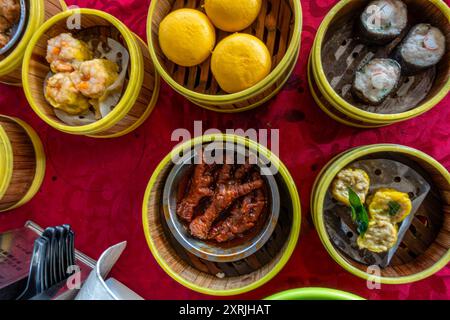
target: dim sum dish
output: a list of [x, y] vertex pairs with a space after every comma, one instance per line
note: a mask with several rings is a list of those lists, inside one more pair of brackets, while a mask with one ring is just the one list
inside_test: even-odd
[[21, 68], [24, 54], [35, 31], [49, 18], [67, 8], [66, 3], [62, 0], [0, 0], [0, 82], [9, 85], [20, 86], [22, 83], [22, 75]]
[[[25, 94], [33, 110], [46, 122], [53, 127], [66, 133], [104, 138], [112, 138], [126, 134], [134, 130], [147, 119], [156, 103], [159, 90], [159, 80], [145, 44], [123, 24], [111, 15], [97, 10], [87, 9], [67, 10], [53, 17], [36, 31], [25, 54], [23, 69], [23, 81]], [[67, 22], [75, 14], [80, 17], [80, 27], [70, 28]]]
[[[360, 66], [357, 70], [353, 79], [352, 92], [354, 97], [361, 102], [371, 106], [374, 112], [380, 112], [376, 107], [395, 94], [400, 87], [401, 75], [411, 75], [412, 70], [424, 71], [438, 64], [443, 57], [446, 50], [446, 39], [439, 29], [428, 24], [420, 24], [412, 27], [405, 39], [408, 22], [408, 6], [401, 0], [376, 0], [368, 3], [360, 16], [361, 33], [354, 32], [354, 39], [347, 39], [347, 42], [361, 43], [368, 42], [376, 45], [366, 48], [367, 52], [362, 52], [363, 48], [358, 48], [354, 57], [354, 64], [358, 61]], [[419, 93], [424, 98], [432, 87], [436, 71], [429, 71], [428, 77], [422, 79], [423, 88]], [[388, 112], [397, 111], [396, 106], [390, 105], [392, 111], [384, 110]], [[413, 109], [421, 100], [417, 100], [414, 105], [408, 107]], [[390, 56], [399, 60], [400, 64], [396, 61], [388, 58]], [[414, 22], [419, 20], [420, 16], [412, 18]], [[394, 54], [394, 48], [399, 54]], [[361, 58], [361, 53], [367, 54]], [[379, 109], [383, 110], [383, 106]]]
[[302, 17], [300, 2], [291, 0], [213, 0], [199, 1], [170, 0], [151, 2], [147, 22], [147, 36], [151, 56], [160, 75], [172, 88], [195, 104], [207, 109], [228, 113], [241, 112], [258, 107], [276, 95], [287, 81], [297, 62], [301, 39]]
[[145, 234], [151, 251], [162, 268], [177, 281], [191, 289], [207, 294], [222, 296], [234, 295], [250, 291], [262, 285], [278, 273], [287, 261], [295, 248], [300, 228], [300, 208], [298, 195], [291, 177], [279, 159], [264, 147], [248, 139], [232, 135], [213, 135], [196, 138], [180, 145], [162, 161], [151, 178], [145, 197], [143, 208], [143, 222]]
[[417, 25], [412, 28], [403, 43], [397, 48], [396, 59], [401, 63], [404, 74], [409, 75], [413, 75], [436, 65], [442, 60], [446, 51], [446, 40], [444, 35], [441, 30], [429, 24], [422, 23]]
[[66, 124], [74, 126], [89, 124], [106, 117], [115, 107], [122, 96], [129, 64], [129, 53], [119, 42], [111, 38], [102, 39], [94, 37], [88, 42], [74, 38], [70, 33], [63, 33], [53, 38], [48, 41], [47, 54], [46, 58], [51, 70], [44, 86], [44, 94], [46, 99], [55, 109], [55, 115]]
[[367, 128], [388, 125], [413, 118], [431, 109], [445, 97], [450, 88], [450, 8], [439, 0], [377, 0], [371, 1], [343, 0], [328, 14], [320, 27], [312, 50], [309, 69], [310, 85], [315, 99], [323, 110], [335, 119], [349, 125]]
[[447, 193], [450, 188], [450, 175], [447, 170], [433, 159], [417, 150], [397, 145], [372, 145], [351, 150], [338, 156], [323, 169], [315, 183], [311, 203], [314, 223], [327, 250], [339, 264], [357, 276], [367, 278], [377, 269], [377, 282], [398, 284], [417, 281], [431, 275], [447, 264], [450, 259], [450, 252], [447, 243], [449, 233], [447, 228], [449, 199]]
[[[409, 194], [405, 193], [393, 188], [389, 189], [384, 187], [370, 188], [370, 180], [367, 170], [347, 168], [339, 172], [332, 184], [331, 191], [333, 198], [350, 209], [351, 217], [355, 224], [353, 227], [357, 228], [358, 237], [356, 243], [360, 250], [366, 249], [373, 253], [384, 253], [393, 248], [399, 239], [398, 224], [407, 218], [412, 212], [412, 203]], [[408, 168], [398, 163], [386, 160], [372, 160], [353, 164], [359, 166], [374, 167], [391, 166], [399, 169], [397, 171], [408, 170]], [[379, 177], [373, 177], [372, 181], [380, 181]], [[380, 169], [372, 169], [371, 173]], [[421, 177], [417, 177], [417, 181], [421, 181]], [[367, 177], [361, 180], [361, 176]], [[369, 197], [369, 190], [372, 191]], [[334, 209], [329, 209], [330, 212]]]
[[0, 55], [2, 55], [13, 47], [16, 41], [19, 39], [25, 25], [26, 13], [25, 1], [13, 0], [0, 0]]
[[395, 60], [389, 59], [373, 59], [356, 72], [353, 84], [353, 92], [360, 100], [372, 105], [379, 105], [393, 93], [396, 89], [400, 80], [401, 74], [401, 67]]
[[376, 0], [369, 3], [360, 16], [359, 23], [360, 31], [363, 39], [370, 43], [383, 45], [388, 43], [401, 35], [404, 30], [406, 29], [408, 21], [408, 14], [407, 7], [403, 1], [399, 0]]
[[[278, 219], [280, 207], [280, 197], [278, 187], [272, 175], [261, 175], [261, 166], [266, 162], [250, 163], [249, 158], [256, 159], [254, 153], [247, 157], [245, 149], [235, 150], [232, 145], [225, 149], [214, 149], [214, 159], [221, 158], [216, 162], [207, 156], [208, 152], [201, 149], [196, 150], [194, 154], [189, 154], [176, 165], [170, 173], [165, 187], [164, 198], [168, 202], [166, 215], [169, 228], [174, 231], [174, 235], [185, 248], [200, 257], [207, 257], [209, 261], [226, 262], [240, 260], [249, 256], [268, 241], [274, 229]], [[206, 148], [213, 148], [212, 144]]]

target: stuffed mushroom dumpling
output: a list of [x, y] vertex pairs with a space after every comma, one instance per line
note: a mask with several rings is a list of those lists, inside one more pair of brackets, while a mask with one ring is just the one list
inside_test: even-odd
[[403, 221], [407, 217], [411, 214], [412, 210], [412, 203], [408, 194], [392, 189], [384, 188], [375, 192], [375, 194], [368, 199], [369, 205], [369, 213], [372, 219], [386, 219], [390, 221], [395, 224]]
[[398, 62], [392, 59], [377, 59], [372, 60], [361, 68], [356, 72], [353, 84], [353, 94], [365, 103], [372, 105], [379, 105], [390, 95], [397, 89], [401, 76], [401, 68]]
[[70, 115], [79, 115], [87, 111], [90, 107], [88, 99], [82, 95], [71, 80], [70, 74], [66, 73], [59, 73], [47, 79], [45, 90], [45, 96], [48, 102], [55, 108], [63, 111]]
[[364, 10], [360, 17], [360, 28], [364, 39], [375, 44], [385, 44], [400, 36], [407, 26], [408, 20], [408, 14], [406, 4], [399, 0], [376, 0], [369, 3], [369, 4]]
[[48, 41], [48, 42], [46, 59], [53, 73], [64, 72], [72, 72], [77, 69], [82, 62], [89, 60], [93, 58], [93, 54], [88, 45], [84, 41], [76, 39], [69, 33], [63, 33], [53, 38]]
[[438, 64], [444, 56], [446, 51], [446, 39], [443, 33], [439, 29], [428, 24], [418, 24], [412, 28], [408, 35], [401, 45], [398, 48], [396, 54], [396, 58], [401, 64], [403, 71], [406, 75], [411, 75]]

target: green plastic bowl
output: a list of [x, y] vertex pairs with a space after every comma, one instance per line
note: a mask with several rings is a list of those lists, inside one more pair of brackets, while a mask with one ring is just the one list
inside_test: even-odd
[[266, 298], [265, 300], [311, 300], [309, 301], [316, 300], [366, 300], [359, 296], [346, 292], [333, 289], [323, 288], [302, 288], [300, 289], [294, 289], [275, 294], [271, 296]]

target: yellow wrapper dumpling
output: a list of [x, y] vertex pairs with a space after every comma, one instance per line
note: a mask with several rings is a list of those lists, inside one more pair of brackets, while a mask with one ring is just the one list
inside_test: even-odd
[[365, 171], [360, 169], [346, 168], [338, 173], [332, 184], [331, 192], [334, 198], [345, 205], [350, 206], [349, 199], [349, 188], [351, 188], [359, 197], [362, 203], [364, 204], [370, 187], [370, 179], [368, 175]]
[[45, 90], [45, 96], [47, 100], [54, 108], [59, 109], [71, 115], [80, 115], [89, 109], [90, 105], [87, 98], [82, 95], [77, 89], [73, 83], [68, 73], [59, 73], [47, 79]]
[[396, 226], [387, 220], [380, 219], [370, 221], [368, 228], [365, 234], [358, 237], [357, 242], [360, 249], [366, 249], [372, 252], [377, 253], [381, 253], [389, 251], [396, 243], [398, 239], [398, 230]]
[[369, 203], [369, 213], [372, 218], [382, 217], [389, 220], [394, 224], [402, 222], [405, 218], [411, 214], [412, 210], [412, 203], [410, 199], [408, 194], [392, 189], [383, 188], [378, 190], [368, 201]]

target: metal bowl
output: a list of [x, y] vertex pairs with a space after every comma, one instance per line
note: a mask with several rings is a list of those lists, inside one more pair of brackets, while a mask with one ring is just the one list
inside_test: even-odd
[[[165, 219], [170, 230], [177, 241], [189, 252], [203, 259], [214, 262], [232, 262], [244, 259], [252, 255], [264, 246], [270, 238], [277, 224], [280, 212], [280, 196], [278, 186], [274, 175], [261, 175], [266, 182], [268, 198], [267, 218], [265, 223], [255, 235], [249, 239], [245, 239], [243, 243], [239, 243], [234, 246], [223, 246], [210, 242], [206, 242], [195, 238], [191, 236], [186, 225], [181, 222], [176, 213], [179, 185], [192, 170], [194, 161], [198, 156], [198, 152], [194, 149], [177, 162], [167, 178], [163, 194], [163, 203]], [[269, 160], [261, 155], [257, 155], [243, 146], [235, 145], [227, 146], [220, 149], [234, 152], [236, 155], [247, 156], [257, 160], [257, 164], [261, 169], [267, 168], [266, 164], [270, 163]]]
[[20, 19], [18, 23], [12, 26], [11, 31], [12, 36], [10, 40], [7, 44], [7, 45], [0, 49], [0, 55], [7, 53], [10, 49], [14, 47], [21, 37], [26, 24], [27, 18], [27, 10], [26, 1], [24, 0], [19, 0], [21, 9]]

